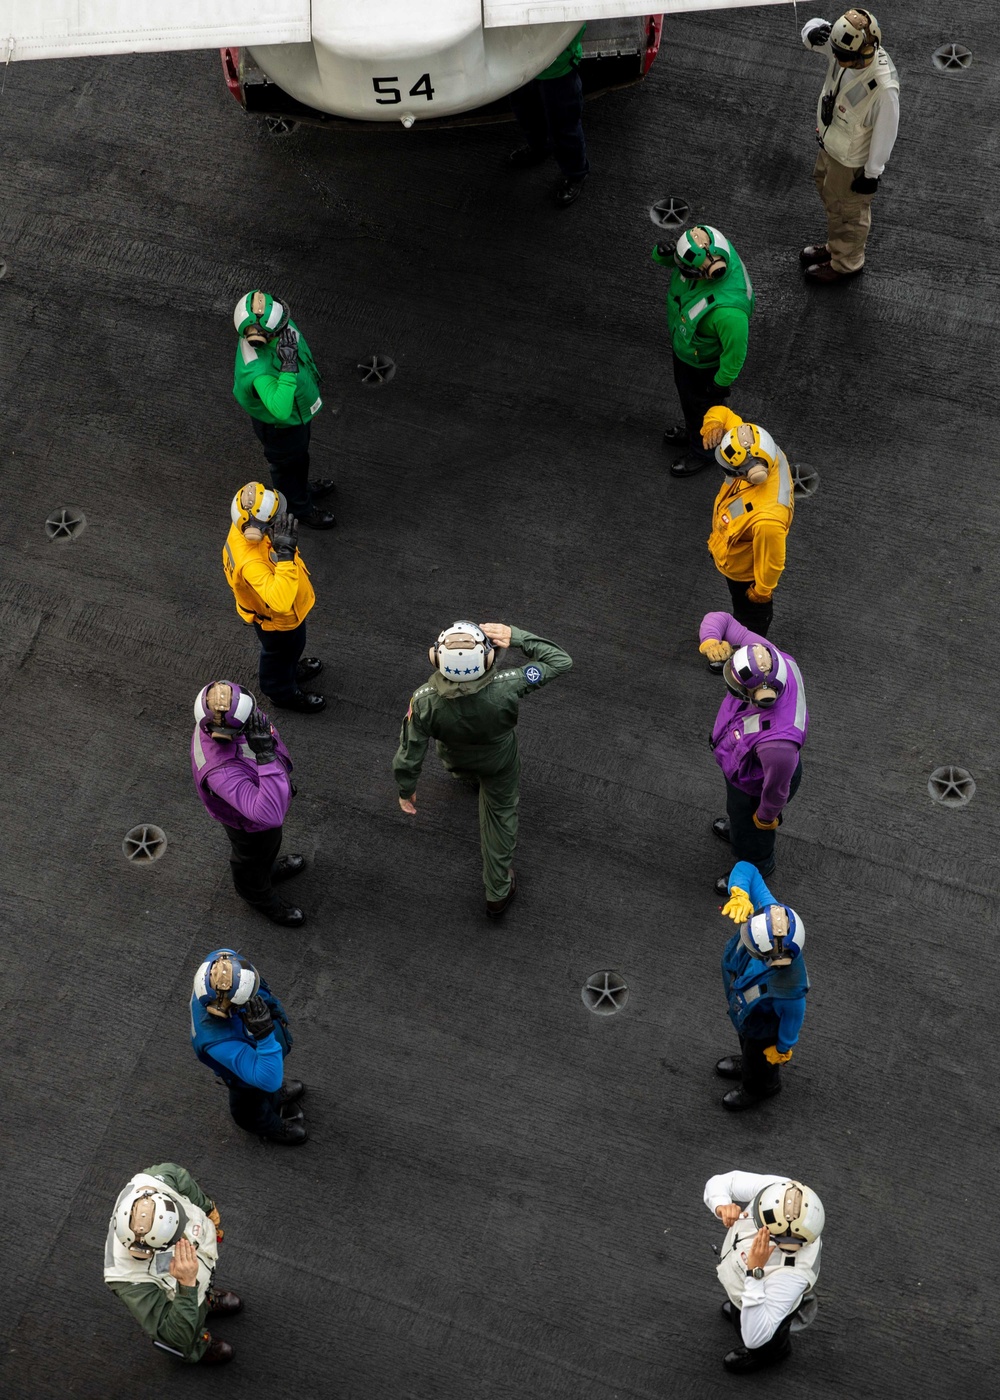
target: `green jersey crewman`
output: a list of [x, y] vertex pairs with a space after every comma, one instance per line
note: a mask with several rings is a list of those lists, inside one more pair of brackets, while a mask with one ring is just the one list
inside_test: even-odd
[[702, 422], [708, 409], [727, 400], [747, 356], [749, 323], [756, 302], [750, 276], [733, 246], [719, 230], [705, 224], [684, 231], [673, 248], [657, 243], [652, 252], [653, 262], [672, 268], [667, 298], [667, 320], [671, 340], [674, 378], [685, 422], [666, 428], [663, 439], [668, 446], [686, 446], [687, 452], [670, 466], [674, 477], [692, 476], [715, 461], [714, 452], [702, 444]]
[[308, 345], [283, 302], [256, 288], [241, 298], [234, 311], [234, 323], [239, 340], [235, 359], [233, 395], [248, 414], [270, 468], [274, 489], [286, 497], [288, 511], [299, 523], [315, 529], [329, 529], [337, 523], [334, 514], [319, 507], [316, 502], [335, 488], [332, 478], [309, 480], [309, 449], [312, 419], [321, 411], [320, 374]]
[[[478, 783], [480, 829], [487, 914], [500, 917], [517, 892], [512, 862], [517, 836], [520, 763], [516, 730], [520, 699], [572, 668], [572, 657], [552, 642], [506, 624], [457, 622], [441, 633], [428, 655], [435, 670], [427, 682], [414, 692], [401, 728], [399, 746], [392, 764], [403, 812], [416, 815], [416, 788], [430, 739], [435, 739], [439, 757], [452, 776]], [[497, 651], [512, 645], [520, 649], [528, 664], [498, 670]]]

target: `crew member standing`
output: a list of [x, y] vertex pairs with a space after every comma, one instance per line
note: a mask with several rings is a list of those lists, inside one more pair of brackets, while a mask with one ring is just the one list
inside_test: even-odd
[[722, 959], [722, 974], [729, 1015], [740, 1041], [740, 1054], [719, 1059], [715, 1069], [722, 1078], [740, 1080], [740, 1086], [725, 1093], [721, 1103], [732, 1112], [749, 1108], [781, 1091], [780, 1067], [791, 1059], [805, 1015], [805, 998], [810, 986], [803, 954], [805, 935], [803, 922], [792, 908], [778, 903], [753, 865], [739, 861], [731, 871], [728, 882], [729, 899], [721, 911], [740, 926], [726, 944]]
[[[442, 764], [455, 776], [478, 785], [480, 830], [487, 915], [499, 918], [517, 893], [512, 861], [517, 839], [520, 763], [517, 735], [519, 700], [571, 669], [572, 659], [562, 648], [542, 638], [506, 624], [457, 622], [441, 633], [428, 653], [435, 672], [413, 695], [401, 728], [399, 746], [392, 765], [402, 811], [416, 816], [416, 789], [429, 741], [434, 738]], [[528, 665], [496, 670], [497, 649], [516, 645], [528, 660]]]
[[231, 525], [221, 554], [225, 575], [234, 596], [237, 613], [244, 622], [252, 625], [260, 642], [259, 675], [261, 689], [274, 706], [311, 714], [325, 709], [326, 701], [321, 694], [302, 691], [302, 683], [313, 680], [324, 670], [320, 659], [302, 657], [306, 642], [306, 619], [314, 604], [315, 595], [307, 569], [297, 547], [297, 521], [286, 512], [283, 497], [258, 482], [250, 482], [237, 492], [231, 504]]
[[590, 170], [582, 122], [583, 102], [582, 82], [578, 69], [581, 60], [584, 25], [563, 52], [537, 77], [509, 96], [510, 106], [527, 142], [510, 153], [507, 164], [516, 169], [531, 167], [545, 160], [551, 150], [563, 176], [552, 193], [558, 207], [567, 207], [579, 197]]
[[189, 1363], [222, 1364], [233, 1359], [233, 1347], [205, 1330], [206, 1317], [238, 1313], [243, 1305], [236, 1293], [212, 1286], [222, 1232], [218, 1209], [184, 1168], [167, 1161], [137, 1174], [120, 1193], [111, 1216], [105, 1249], [104, 1280], [158, 1348]]
[[812, 175], [827, 213], [828, 227], [826, 243], [805, 246], [799, 256], [807, 277], [815, 283], [834, 284], [861, 272], [865, 263], [865, 248], [871, 225], [871, 204], [896, 140], [899, 116], [899, 80], [894, 64], [881, 45], [881, 30], [874, 16], [866, 10], [850, 9], [832, 25], [820, 18], [809, 19], [800, 33], [805, 48], [828, 51], [827, 73], [817, 105], [816, 133], [820, 148]]
[[712, 449], [727, 478], [714, 501], [712, 531], [707, 544], [718, 571], [725, 577], [732, 601], [732, 612], [737, 622], [766, 637], [773, 615], [773, 595], [785, 567], [786, 539], [794, 513], [793, 479], [786, 456], [766, 430], [744, 420], [721, 404], [710, 408], [703, 421], [703, 444]]
[[334, 480], [326, 478], [309, 482], [309, 448], [312, 418], [321, 410], [320, 376], [308, 345], [290, 316], [287, 306], [263, 291], [253, 290], [240, 299], [234, 311], [234, 322], [239, 339], [235, 363], [233, 396], [250, 416], [254, 431], [262, 444], [271, 472], [274, 489], [287, 499], [289, 512], [310, 528], [327, 529], [335, 525], [335, 516], [314, 503], [334, 489]]
[[703, 1202], [727, 1229], [716, 1272], [729, 1298], [722, 1306], [723, 1316], [739, 1330], [741, 1342], [723, 1358], [726, 1370], [738, 1373], [750, 1372], [785, 1360], [791, 1354], [791, 1329], [794, 1320], [803, 1328], [814, 1319], [818, 1305], [813, 1293], [819, 1274], [825, 1213], [820, 1197], [804, 1183], [779, 1176], [731, 1170], [708, 1180]]
[[[724, 661], [722, 674], [730, 694], [724, 700], [716, 718], [710, 740], [716, 761], [725, 776], [727, 816], [715, 820], [711, 828], [717, 837], [731, 843], [734, 861], [749, 861], [765, 879], [775, 869], [775, 838], [783, 809], [797, 791], [801, 778], [800, 749], [807, 735], [808, 717], [803, 679], [794, 658], [737, 622], [731, 614], [711, 611], [701, 621], [699, 650], [711, 661]], [[724, 896], [729, 892], [726, 875], [716, 880], [716, 892]]]
[[209, 815], [224, 826], [231, 846], [230, 864], [236, 893], [273, 922], [286, 927], [301, 927], [306, 918], [301, 910], [280, 900], [273, 885], [296, 876], [306, 867], [301, 854], [279, 857], [284, 821], [292, 796], [291, 773], [293, 765], [287, 749], [266, 715], [257, 709], [253, 695], [231, 682], [219, 681], [208, 684], [198, 694], [194, 707], [196, 723], [191, 742], [191, 764], [196, 790]]
[[674, 378], [685, 422], [666, 428], [663, 439], [668, 446], [687, 446], [687, 452], [671, 464], [670, 471], [674, 477], [688, 477], [706, 468], [715, 458], [702, 441], [702, 424], [707, 410], [725, 401], [746, 360], [750, 320], [756, 302], [749, 274], [731, 242], [718, 230], [705, 224], [684, 231], [673, 248], [658, 243], [652, 251], [653, 262], [672, 268], [666, 304], [668, 328], [671, 337]]
[[196, 972], [190, 1006], [192, 1046], [197, 1057], [228, 1087], [231, 1116], [240, 1128], [282, 1145], [299, 1145], [308, 1140], [301, 1110], [296, 1105], [305, 1088], [298, 1080], [283, 1081], [283, 1061], [291, 1049], [292, 1037], [284, 1008], [252, 964], [234, 949], [221, 948], [209, 953]]

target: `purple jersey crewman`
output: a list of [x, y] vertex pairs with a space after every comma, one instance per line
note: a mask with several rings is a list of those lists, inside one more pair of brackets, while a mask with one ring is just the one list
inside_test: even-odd
[[[765, 879], [775, 870], [775, 837], [783, 809], [797, 790], [801, 777], [800, 751], [809, 726], [803, 677], [794, 658], [737, 622], [729, 612], [709, 612], [701, 621], [699, 650], [711, 661], [724, 661], [723, 674], [729, 693], [719, 710], [709, 742], [726, 781], [727, 816], [713, 821], [713, 833], [732, 844], [734, 860], [749, 861]], [[727, 894], [725, 878], [717, 883], [717, 892]]]
[[196, 790], [208, 813], [225, 828], [232, 850], [230, 861], [236, 893], [276, 923], [293, 928], [304, 924], [303, 912], [280, 899], [272, 886], [301, 872], [305, 864], [303, 855], [279, 856], [283, 824], [292, 796], [290, 755], [279, 734], [256, 704], [254, 696], [230, 681], [217, 681], [202, 688], [194, 704], [196, 723], [191, 742], [191, 764]]

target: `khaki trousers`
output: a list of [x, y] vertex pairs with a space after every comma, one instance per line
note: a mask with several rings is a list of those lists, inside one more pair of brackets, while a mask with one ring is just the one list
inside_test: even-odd
[[863, 167], [852, 169], [841, 164], [821, 149], [818, 154], [813, 173], [814, 181], [827, 213], [828, 231], [826, 243], [831, 255], [831, 266], [837, 272], [855, 272], [865, 263], [865, 247], [871, 224], [871, 203], [874, 196], [854, 193], [849, 188], [855, 176], [863, 174]]

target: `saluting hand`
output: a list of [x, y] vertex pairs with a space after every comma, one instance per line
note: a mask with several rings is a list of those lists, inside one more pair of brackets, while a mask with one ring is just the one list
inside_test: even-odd
[[183, 1237], [175, 1245], [169, 1269], [170, 1274], [179, 1284], [189, 1287], [193, 1286], [197, 1283], [198, 1262], [197, 1253], [192, 1243]]
[[479, 625], [483, 632], [497, 647], [505, 649], [511, 645], [511, 629], [508, 625], [497, 623], [483, 623]]
[[768, 1227], [763, 1225], [757, 1232], [747, 1256], [746, 1266], [748, 1270], [764, 1267], [775, 1248]]
[[719, 446], [724, 435], [724, 431], [721, 426], [715, 425], [702, 432], [702, 438], [703, 446], [707, 449], [713, 449]]
[[409, 798], [399, 797], [399, 805], [402, 811], [410, 815], [416, 815], [417, 810], [416, 805], [416, 791]]
[[717, 1206], [715, 1213], [727, 1229], [731, 1227], [740, 1217], [742, 1213], [741, 1206], [732, 1203], [724, 1205]]

